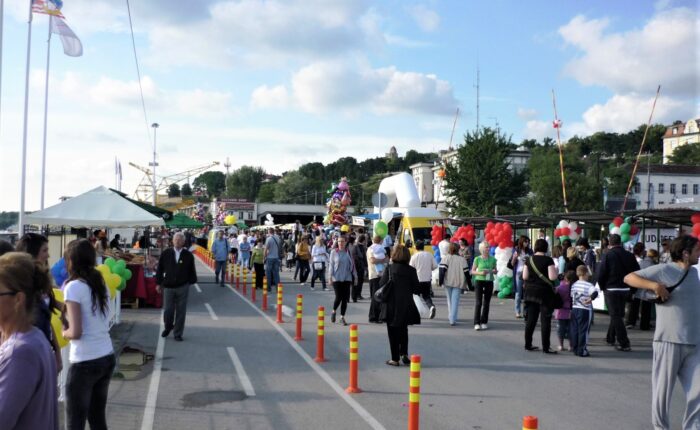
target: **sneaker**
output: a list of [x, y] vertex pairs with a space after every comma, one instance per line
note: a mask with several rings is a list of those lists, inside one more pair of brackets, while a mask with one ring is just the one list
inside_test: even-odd
[[616, 350], [623, 352], [629, 352], [631, 351], [631, 347], [629, 346], [623, 347], [618, 345], [617, 347], [616, 345]]
[[336, 313], [334, 312], [332, 312], [331, 317], [331, 322], [334, 323], [336, 322]]
[[486, 330], [488, 329], [488, 325], [486, 324], [481, 324], [481, 330]]
[[305, 282], [303, 282], [299, 284], [301, 285], [299, 286], [303, 286], [302, 287], [306, 285]]
[[429, 319], [434, 319], [436, 315], [436, 310], [435, 306], [431, 306], [430, 308], [429, 315]]
[[624, 327], [626, 327], [626, 329], [629, 329], [627, 330], [635, 328], [635, 325], [633, 324], [628, 324]]
[[477, 324], [474, 326], [474, 330], [479, 331], [482, 329], [481, 325]]
[[341, 323], [345, 326], [347, 326], [348, 325], [346, 321], [344, 316], [341, 315], [340, 320]]
[[520, 313], [516, 313], [515, 316], [516, 319], [522, 319], [523, 317], [524, 316]]
[[411, 360], [410, 359], [407, 355], [403, 355], [401, 358], [401, 362], [405, 365], [409, 365], [411, 364]]
[[562, 345], [560, 345], [557, 347], [557, 351], [563, 351], [564, 349]]
[[312, 291], [315, 290], [315, 287], [311, 286], [310, 288]]
[[329, 289], [325, 287], [324, 286], [323, 291], [329, 291]]

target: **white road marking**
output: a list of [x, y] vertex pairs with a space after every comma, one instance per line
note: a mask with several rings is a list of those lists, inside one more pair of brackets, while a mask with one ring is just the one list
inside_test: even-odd
[[227, 350], [232, 361], [234, 366], [242, 385], [247, 396], [255, 396], [255, 392], [251, 382], [247, 374], [244, 369], [241, 361], [238, 356], [233, 347], [228, 347]]
[[204, 305], [207, 309], [212, 319], [216, 321], [219, 319], [212, 308], [208, 303], [204, 303]]
[[200, 287], [196, 282], [194, 285], [194, 286], [196, 290], [198, 293], [202, 293], [202, 291]]
[[154, 362], [154, 366], [150, 382], [142, 421], [141, 430], [151, 430], [153, 427], [157, 402], [158, 392], [162, 366], [165, 341], [165, 338], [161, 337], [160, 335], [164, 328], [163, 316], [161, 312], [160, 321], [160, 329], [158, 333], [158, 340]]

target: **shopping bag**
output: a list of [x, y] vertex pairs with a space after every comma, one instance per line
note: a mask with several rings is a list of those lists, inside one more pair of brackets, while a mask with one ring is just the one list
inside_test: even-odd
[[420, 295], [414, 294], [413, 296], [414, 302], [416, 306], [421, 317], [422, 318], [428, 318], [430, 313], [430, 309], [429, 308]]

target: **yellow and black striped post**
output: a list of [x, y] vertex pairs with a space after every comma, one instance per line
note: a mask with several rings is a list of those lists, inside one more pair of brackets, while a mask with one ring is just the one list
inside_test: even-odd
[[362, 391], [358, 386], [358, 350], [359, 352], [358, 343], [358, 326], [355, 324], [350, 325], [349, 357], [349, 385], [345, 392], [352, 393], [361, 393]]
[[326, 360], [324, 356], [324, 349], [325, 327], [325, 309], [322, 305], [318, 307], [317, 326], [317, 352], [316, 356], [314, 360], [317, 362], [325, 362]]
[[420, 381], [421, 359], [421, 355], [412, 355], [411, 357], [409, 387], [409, 403], [408, 426], [408, 430], [419, 430], [419, 414], [420, 392]]
[[282, 323], [284, 322], [282, 317], [283, 297], [283, 286], [281, 283], [278, 285], [277, 294], [277, 317], [276, 322], [278, 323]]
[[297, 297], [296, 310], [296, 335], [294, 339], [298, 341], [303, 340], [302, 333], [302, 326], [303, 304], [303, 295], [298, 293]]

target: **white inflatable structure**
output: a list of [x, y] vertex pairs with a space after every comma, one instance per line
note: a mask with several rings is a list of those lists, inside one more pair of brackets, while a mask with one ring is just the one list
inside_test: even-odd
[[[403, 172], [384, 179], [381, 182], [378, 191], [386, 195], [388, 199], [386, 206], [390, 208], [397, 206], [403, 208], [421, 208], [421, 203], [413, 177], [408, 173]], [[374, 213], [379, 213], [379, 207], [374, 206]]]

